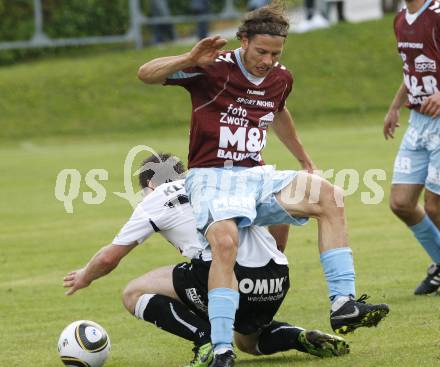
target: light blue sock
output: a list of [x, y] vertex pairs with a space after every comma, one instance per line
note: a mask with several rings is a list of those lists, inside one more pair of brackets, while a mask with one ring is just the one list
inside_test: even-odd
[[321, 253], [320, 258], [324, 273], [327, 281], [329, 296], [329, 298], [333, 301], [342, 296], [355, 296], [355, 274], [352, 253], [351, 249], [348, 247], [342, 247], [329, 250]]
[[211, 326], [211, 341], [214, 347], [214, 353], [222, 349], [232, 349], [233, 333], [233, 326], [235, 318], [235, 314], [239, 304], [239, 292], [229, 288], [216, 288], [208, 291], [208, 313]]
[[429, 255], [436, 264], [440, 264], [440, 231], [427, 215], [425, 215], [421, 222], [413, 226], [409, 227], [418, 241], [424, 248]]

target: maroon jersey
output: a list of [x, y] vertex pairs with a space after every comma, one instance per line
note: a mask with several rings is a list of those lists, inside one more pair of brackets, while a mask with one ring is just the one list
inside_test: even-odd
[[264, 79], [255, 78], [251, 83], [252, 76], [246, 76], [247, 72], [241, 62], [239, 50], [223, 52], [214, 64], [204, 67], [192, 67], [169, 76], [165, 84], [183, 86], [190, 92], [192, 101], [192, 112], [188, 164], [188, 168], [203, 167], [223, 167], [226, 161], [232, 161], [234, 165], [239, 166], [252, 167], [263, 163], [260, 153], [266, 143], [267, 128], [273, 121], [276, 113], [284, 108], [285, 101], [291, 90], [293, 81], [291, 74], [282, 65], [277, 64]]
[[440, 73], [440, 2], [428, 0], [417, 14], [409, 14], [405, 8], [396, 15], [394, 22], [394, 28], [398, 45], [398, 50], [403, 60], [403, 66], [404, 80], [408, 93], [408, 107], [418, 111], [425, 100], [430, 96], [439, 91]]

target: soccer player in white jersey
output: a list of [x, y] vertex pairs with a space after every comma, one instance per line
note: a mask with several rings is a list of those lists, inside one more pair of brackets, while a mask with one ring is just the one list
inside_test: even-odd
[[[332, 305], [330, 319], [333, 330], [342, 333], [350, 332], [359, 327], [376, 325], [388, 312], [388, 305], [367, 305], [363, 298], [355, 302], [355, 275], [351, 249], [348, 244], [344, 207], [337, 204], [335, 197], [343, 197], [342, 191], [321, 178], [306, 172], [280, 171], [265, 165], [260, 154], [266, 143], [267, 130], [270, 126], [281, 141], [299, 162], [304, 170], [312, 171], [314, 166], [297, 136], [290, 113], [286, 107], [286, 100], [292, 88], [293, 78], [289, 71], [279, 62], [288, 33], [289, 21], [280, 6], [272, 4], [247, 14], [237, 33], [242, 48], [228, 51], [219, 51], [227, 42], [219, 37], [211, 37], [200, 41], [188, 53], [151, 60], [140, 67], [138, 77], [147, 84], [180, 85], [191, 94], [192, 110], [189, 151], [189, 171], [185, 184], [196, 218], [198, 230], [204, 241], [208, 241], [214, 253], [209, 278], [209, 312], [216, 357], [212, 367], [227, 367], [233, 365], [232, 338], [232, 327], [239, 297], [233, 272], [239, 240], [238, 231], [252, 224], [261, 225], [275, 224], [287, 219], [290, 224], [300, 225], [306, 223], [306, 216], [319, 220], [319, 251]], [[286, 210], [291, 216], [286, 219]]]
[[[151, 156], [145, 161], [138, 179], [146, 194], [144, 200], [138, 205], [133, 214], [110, 245], [101, 249], [84, 268], [68, 274], [64, 280], [64, 286], [70, 288], [66, 294], [72, 294], [114, 269], [125, 255], [155, 232], [161, 234], [185, 256], [191, 259], [191, 263], [183, 263], [154, 270], [130, 282], [124, 291], [123, 302], [128, 311], [137, 317], [180, 337], [192, 341], [195, 346], [195, 355], [190, 367], [206, 367], [212, 362], [213, 354], [210, 338], [210, 325], [207, 313], [208, 274], [211, 261], [211, 251], [198, 241], [195, 222], [182, 179], [178, 179], [183, 170], [183, 165], [169, 155]], [[287, 258], [277, 248], [276, 242], [265, 228], [254, 226], [240, 230], [240, 242], [235, 269], [240, 289], [240, 303], [235, 322], [235, 341], [241, 350], [254, 355], [269, 354], [294, 349], [321, 357], [342, 355], [349, 352], [348, 344], [341, 338], [323, 333], [317, 330], [309, 330], [272, 320], [288, 292], [290, 284]]]
[[[403, 139], [395, 161], [390, 200], [390, 206], [395, 215], [407, 225], [434, 263], [429, 266], [427, 276], [417, 287], [414, 292], [417, 295], [429, 294], [438, 291], [440, 284], [440, 91], [440, 2], [429, 0], [406, 0], [406, 7], [395, 16], [394, 27], [397, 40], [397, 47], [403, 61], [403, 82], [390, 106], [384, 122], [384, 135], [386, 139], [394, 137], [394, 131], [399, 125], [399, 111], [405, 105], [411, 109], [409, 126]], [[418, 203], [422, 191], [424, 191], [424, 206]]]

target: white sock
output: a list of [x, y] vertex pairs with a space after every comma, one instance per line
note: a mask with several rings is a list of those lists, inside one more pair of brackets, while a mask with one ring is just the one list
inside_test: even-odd
[[134, 312], [135, 317], [141, 320], [143, 320], [143, 315], [146, 308], [151, 298], [155, 296], [155, 294], [143, 294], [138, 300], [135, 307], [135, 314]]
[[215, 349], [214, 352], [215, 355], [220, 354], [222, 354], [228, 351], [232, 351], [232, 346], [231, 348], [225, 347], [220, 347], [222, 348]]
[[347, 301], [351, 300], [351, 297], [347, 296], [336, 296], [331, 306], [331, 311], [334, 312], [336, 311], [344, 305]]

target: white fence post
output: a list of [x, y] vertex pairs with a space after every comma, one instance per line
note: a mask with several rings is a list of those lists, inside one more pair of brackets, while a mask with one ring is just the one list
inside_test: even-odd
[[141, 12], [139, 0], [129, 0], [130, 22], [130, 28], [129, 32], [130, 36], [134, 39], [136, 49], [141, 49], [143, 46], [142, 29], [142, 25], [141, 21], [142, 17], [142, 12]]
[[34, 11], [35, 29], [34, 36], [33, 34], [32, 40], [38, 42], [49, 42], [49, 38], [46, 35], [43, 30], [43, 16], [42, 11], [41, 0], [35, 0], [33, 1], [34, 5]]
[[221, 13], [225, 16], [236, 16], [237, 14], [237, 10], [236, 10], [234, 5], [233, 0], [226, 0], [225, 3], [224, 7]]

